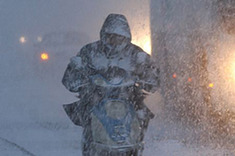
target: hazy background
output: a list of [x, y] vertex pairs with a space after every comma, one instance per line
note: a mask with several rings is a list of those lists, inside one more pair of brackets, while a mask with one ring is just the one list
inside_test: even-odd
[[[133, 38], [133, 42], [144, 48], [144, 45], [151, 46], [150, 40], [149, 7], [149, 0], [101, 0], [97, 1], [93, 0], [20, 0], [0, 0], [0, 69], [1, 71], [0, 80], [9, 81], [9, 79], [20, 80], [20, 77], [30, 77], [26, 74], [37, 72], [30, 67], [35, 65], [35, 53], [38, 53], [34, 46], [38, 37], [43, 37], [45, 34], [53, 32], [62, 32], [75, 31], [82, 34], [81, 39], [81, 43], [78, 43], [77, 50], [64, 52], [71, 56], [76, 54], [83, 45], [95, 41], [99, 39], [99, 32], [106, 17], [111, 13], [117, 13], [124, 14], [128, 19], [131, 29]], [[66, 67], [65, 61], [69, 62], [68, 57], [66, 57], [60, 61], [61, 65]], [[23, 44], [19, 43], [20, 36], [25, 36], [26, 42]], [[64, 69], [58, 69], [58, 72]]]
[[[0, 0], [0, 155], [35, 156], [58, 156], [62, 155], [75, 156], [81, 155], [81, 140], [82, 128], [74, 125], [65, 114], [62, 105], [76, 101], [78, 99], [62, 85], [61, 80], [67, 65], [70, 57], [76, 55], [80, 48], [86, 44], [95, 41], [99, 39], [99, 32], [106, 17], [111, 13], [117, 13], [124, 14], [128, 19], [131, 29], [133, 42], [149, 52], [150, 46], [150, 4], [149, 0]], [[161, 96], [157, 93], [147, 100], [150, 108], [156, 115], [155, 120], [151, 121], [149, 130], [146, 136], [146, 143], [144, 155], [148, 156], [153, 155], [167, 155], [171, 156], [192, 155], [213, 154], [220, 155], [220, 149], [216, 150], [212, 149], [188, 147], [177, 140], [170, 140], [164, 139], [165, 133], [165, 123], [161, 123], [158, 114], [160, 114], [163, 103]], [[38, 39], [42, 37], [42, 44], [45, 36], [49, 34], [62, 34], [68, 32], [77, 32], [79, 40], [77, 44], [60, 45], [60, 44], [51, 45], [41, 44]], [[40, 60], [39, 55], [42, 51], [47, 51], [51, 54], [49, 60], [44, 62]], [[178, 127], [173, 124], [167, 128], [178, 131]], [[25, 40], [24, 44], [19, 41], [22, 36]], [[61, 39], [56, 37], [54, 40]]]
[[[81, 47], [88, 43], [99, 40], [99, 32], [106, 17], [111, 13], [117, 13], [124, 14], [128, 19], [131, 29], [133, 38], [133, 42], [143, 47], [144, 43], [150, 45], [149, 14], [149, 0], [53, 0], [0, 0], [0, 155], [30, 155], [24, 151], [29, 151], [36, 155], [48, 156], [57, 155], [76, 155], [80, 154], [81, 128], [73, 125], [63, 110], [62, 104], [73, 102], [77, 100], [74, 95], [64, 88], [61, 82], [64, 70], [69, 62], [69, 58], [77, 54]], [[43, 47], [38, 45], [38, 38], [54, 32], [59, 33], [75, 32], [79, 33], [79, 43], [71, 46], [57, 45]], [[48, 49], [51, 54], [49, 61], [44, 62], [39, 59], [38, 54], [43, 51]], [[24, 44], [19, 41], [21, 37], [25, 38]], [[5, 142], [7, 140], [13, 143]], [[17, 145], [22, 148], [15, 147]]]
[[[25, 70], [20, 67], [25, 66], [27, 62], [26, 58], [30, 57], [35, 52], [31, 50], [26, 51], [26, 47], [32, 47], [34, 42], [36, 42], [38, 36], [42, 36], [47, 33], [57, 31], [75, 31], [86, 34], [91, 42], [95, 41], [99, 39], [99, 32], [105, 19], [109, 13], [120, 13], [125, 15], [128, 19], [132, 32], [134, 42], [141, 44], [140, 38], [145, 39], [147, 34], [148, 39], [149, 37], [149, 0], [130, 0], [126, 1], [122, 0], [100, 0], [98, 1], [92, 0], [22, 0], [0, 0], [0, 33], [1, 71], [5, 73], [10, 73], [9, 69], [14, 70], [11, 74], [15, 73], [15, 69], [19, 70], [22, 72]], [[21, 36], [25, 36], [27, 42], [23, 45], [19, 44], [19, 39]], [[3, 70], [2, 68], [8, 68], [7, 70]]]

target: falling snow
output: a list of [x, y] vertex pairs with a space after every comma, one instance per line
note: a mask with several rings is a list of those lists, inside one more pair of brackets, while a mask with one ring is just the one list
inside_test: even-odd
[[[152, 69], [153, 73], [160, 73], [160, 86], [155, 93], [145, 92], [148, 96], [145, 100], [146, 104], [155, 115], [155, 118], [151, 120], [144, 140], [145, 144], [144, 156], [156, 155], [161, 156], [195, 156], [226, 155], [231, 156], [235, 155], [235, 93], [234, 89], [235, 81], [235, 17], [235, 3], [231, 0], [150, 0], [143, 2], [142, 0], [118, 1], [101, 0], [96, 2], [77, 0], [28, 1], [24, 0], [18, 1], [8, 1], [0, 0], [0, 49], [1, 53], [0, 62], [0, 101], [1, 105], [0, 114], [0, 155], [37, 156], [58, 156], [62, 155], [75, 156], [81, 155], [82, 128], [73, 124], [66, 115], [62, 104], [67, 104], [78, 100], [76, 93], [70, 93], [62, 86], [61, 81], [67, 65], [70, 61], [76, 66], [82, 65], [80, 57], [74, 57], [83, 46], [93, 41], [99, 40], [99, 31], [103, 21], [108, 14], [113, 12], [124, 14], [129, 22], [132, 35], [132, 42], [140, 46], [151, 55], [157, 69]], [[132, 68], [126, 57], [118, 62], [112, 61], [96, 60], [97, 65], [105, 66], [109, 63], [113, 66], [119, 65], [128, 69]], [[136, 59], [141, 64], [146, 58], [146, 54], [141, 53]], [[113, 85], [121, 81], [120, 77], [112, 80]], [[144, 112], [138, 111], [139, 117], [144, 117]], [[48, 57], [47, 61], [41, 60]], [[41, 57], [41, 53], [47, 54]]]

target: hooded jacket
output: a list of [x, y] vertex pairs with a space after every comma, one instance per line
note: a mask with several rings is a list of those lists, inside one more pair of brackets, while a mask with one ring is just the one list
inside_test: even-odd
[[[158, 77], [156, 69], [150, 59], [150, 56], [146, 53], [139, 47], [131, 43], [131, 35], [130, 28], [126, 19], [123, 15], [115, 14], [110, 14], [106, 19], [104, 23], [100, 32], [100, 40], [89, 44], [83, 47], [78, 54], [70, 59], [70, 62], [65, 72], [62, 82], [66, 88], [72, 92], [78, 92], [81, 96], [81, 94], [85, 94], [90, 91], [86, 85], [89, 84], [89, 77], [98, 73], [96, 72], [106, 71], [113, 66], [118, 66], [128, 71], [128, 73], [143, 83], [143, 89], [153, 92], [157, 89], [158, 81]], [[114, 34], [119, 35], [125, 37], [124, 41], [120, 45], [116, 46], [110, 46], [106, 41], [110, 34]]]
[[[105, 21], [100, 32], [100, 40], [84, 46], [76, 56], [72, 57], [65, 72], [62, 82], [69, 91], [79, 93], [80, 101], [63, 106], [66, 112], [74, 124], [84, 127], [83, 136], [84, 136], [83, 145], [83, 155], [93, 155], [91, 146], [92, 138], [91, 136], [90, 113], [93, 107], [97, 101], [101, 100], [104, 96], [102, 88], [98, 88], [94, 86], [91, 80], [93, 76], [102, 75], [107, 78], [112, 76], [117, 77], [122, 77], [127, 75], [136, 82], [138, 81], [138, 85], [124, 90], [118, 89], [108, 90], [112, 97], [116, 98], [120, 95], [125, 96], [126, 98], [131, 100], [134, 105], [135, 110], [141, 114], [139, 117], [143, 133], [139, 138], [143, 141], [144, 131], [147, 127], [149, 120], [155, 115], [147, 108], [143, 102], [145, 96], [142, 90], [153, 92], [158, 88], [158, 76], [153, 64], [151, 63], [150, 56], [139, 47], [131, 43], [131, 35], [129, 26], [126, 18], [122, 15], [114, 14], [110, 14]], [[113, 35], [117, 35], [122, 37], [123, 41], [119, 44], [110, 45], [107, 41]], [[107, 93], [106, 89], [105, 93]]]

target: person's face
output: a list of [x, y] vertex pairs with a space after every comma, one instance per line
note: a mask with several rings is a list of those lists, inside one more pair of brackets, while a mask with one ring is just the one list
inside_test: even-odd
[[120, 35], [114, 34], [107, 34], [106, 43], [112, 46], [119, 45], [126, 41], [126, 37]]

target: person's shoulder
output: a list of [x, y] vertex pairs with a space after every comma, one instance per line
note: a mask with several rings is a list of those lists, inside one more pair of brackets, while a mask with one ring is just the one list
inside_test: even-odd
[[82, 47], [78, 53], [77, 55], [80, 55], [78, 56], [82, 55], [86, 55], [90, 52], [97, 49], [100, 43], [100, 41], [94, 41], [96, 42], [89, 43]]
[[130, 49], [132, 49], [133, 53], [137, 55], [138, 57], [138, 55], [147, 57], [151, 56], [140, 47], [132, 43], [130, 45]]
[[132, 55], [131, 53], [131, 55], [135, 58], [136, 62], [140, 64], [144, 63], [148, 63], [150, 61], [150, 57], [152, 57], [140, 47], [132, 43], [131, 43], [130, 47]]
[[130, 43], [129, 48], [133, 49], [132, 50], [138, 51], [142, 51], [144, 50], [140, 47], [132, 43]]

